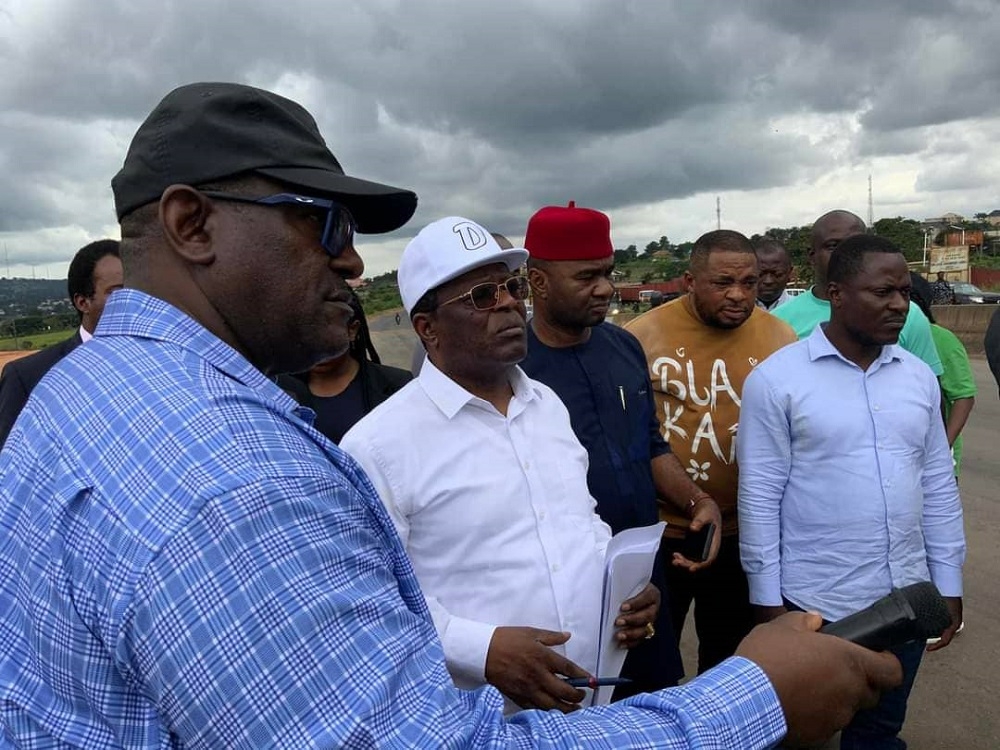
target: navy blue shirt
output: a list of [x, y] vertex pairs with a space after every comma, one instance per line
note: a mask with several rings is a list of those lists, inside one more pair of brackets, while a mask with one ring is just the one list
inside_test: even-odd
[[552, 348], [540, 342], [529, 323], [527, 358], [519, 364], [529, 376], [546, 384], [557, 393], [569, 411], [573, 430], [589, 454], [588, 486], [597, 503], [598, 513], [614, 532], [659, 522], [651, 465], [652, 459], [671, 450], [661, 435], [647, 373], [646, 357], [637, 338], [609, 322], [593, 327], [589, 341], [572, 347]]
[[[607, 322], [592, 328], [588, 342], [571, 347], [553, 348], [541, 343], [528, 323], [528, 356], [519, 364], [527, 375], [552, 387], [568, 409], [573, 430], [589, 454], [588, 487], [597, 504], [597, 512], [616, 534], [624, 529], [654, 524], [659, 521], [651, 459], [671, 451], [662, 437], [649, 382], [645, 353], [635, 336]], [[633, 680], [631, 685], [616, 690], [615, 699], [676, 684], [683, 675], [683, 666], [671, 622], [661, 554], [654, 566], [652, 581], [662, 592], [661, 606], [655, 623], [657, 637], [630, 650], [621, 674]]]

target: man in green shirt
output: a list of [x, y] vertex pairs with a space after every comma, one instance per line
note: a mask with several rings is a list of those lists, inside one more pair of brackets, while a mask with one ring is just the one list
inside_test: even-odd
[[[799, 339], [807, 337], [817, 325], [830, 320], [830, 304], [827, 288], [827, 268], [832, 251], [847, 237], [866, 233], [867, 229], [861, 218], [847, 211], [835, 210], [822, 215], [813, 225], [809, 256], [814, 272], [815, 285], [808, 292], [798, 295], [775, 309], [772, 314], [788, 323], [794, 330]], [[937, 377], [944, 373], [932, 336], [929, 322], [917, 305], [911, 302], [906, 322], [899, 336], [899, 345], [927, 363]]]
[[955, 477], [959, 476], [962, 451], [962, 439], [961, 434], [974, 406], [977, 388], [967, 351], [958, 337], [951, 331], [937, 324], [931, 307], [933, 292], [930, 285], [925, 281], [921, 285], [915, 280], [911, 294], [911, 302], [916, 303], [930, 321], [932, 335], [944, 372], [939, 378], [942, 395], [942, 410], [949, 445], [952, 449]]
[[962, 441], [961, 432], [974, 405], [977, 388], [966, 349], [955, 334], [942, 326], [932, 323], [931, 328], [933, 338], [944, 369], [944, 374], [939, 378], [944, 399], [944, 414], [948, 439], [951, 444], [956, 476], [959, 475], [962, 450]]

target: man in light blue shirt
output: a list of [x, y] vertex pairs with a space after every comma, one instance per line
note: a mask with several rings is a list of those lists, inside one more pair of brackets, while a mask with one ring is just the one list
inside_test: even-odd
[[301, 370], [348, 349], [349, 279], [363, 273], [353, 232], [383, 233], [404, 225], [417, 206], [415, 193], [346, 176], [306, 110], [270, 92], [234, 84], [202, 82], [169, 93], [141, 126], [112, 185], [121, 229], [126, 288], [112, 295], [92, 342], [71, 352], [40, 382], [0, 454], [0, 743], [23, 748], [228, 748], [232, 747], [471, 748], [585, 747], [764, 748], [781, 740], [814, 741], [834, 732], [861, 705], [902, 678], [896, 660], [814, 632], [820, 618], [801, 615], [751, 633], [735, 657], [687, 686], [572, 715], [531, 711], [506, 722], [497, 690], [458, 691], [446, 671], [443, 650], [409, 560], [372, 484], [355, 462], [312, 427], [313, 413], [300, 407], [267, 376]]
[[[815, 282], [810, 290], [793, 298], [770, 312], [791, 325], [799, 339], [807, 338], [816, 326], [831, 319], [830, 301], [827, 289], [827, 267], [833, 250], [845, 239], [852, 236], [867, 233], [866, 224], [855, 214], [841, 210], [835, 210], [821, 216], [813, 225], [809, 257], [813, 267]], [[931, 334], [930, 323], [917, 304], [910, 304], [903, 329], [898, 336], [898, 344], [927, 363], [936, 376], [942, 375], [944, 371]]]
[[[932, 579], [947, 600], [953, 622], [933, 649], [946, 647], [962, 619], [962, 569], [965, 552], [961, 505], [939, 407], [940, 399], [936, 379], [926, 364], [896, 345], [909, 305], [910, 278], [905, 259], [893, 244], [879, 237], [857, 235], [846, 240], [833, 252], [829, 266], [830, 323], [817, 327], [808, 338], [781, 350], [758, 366], [745, 383], [738, 441], [741, 555], [760, 620], [768, 620], [788, 608], [814, 610], [833, 622], [867, 606], [896, 587]], [[861, 712], [842, 734], [842, 750], [906, 747], [896, 736], [902, 726], [908, 694], [918, 669], [924, 643], [911, 643], [897, 650], [906, 675], [903, 687], [883, 697], [877, 710]]]

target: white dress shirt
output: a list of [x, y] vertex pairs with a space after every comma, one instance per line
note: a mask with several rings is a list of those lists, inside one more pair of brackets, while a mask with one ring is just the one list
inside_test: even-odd
[[491, 403], [474, 396], [442, 373], [428, 358], [416, 378], [362, 419], [344, 437], [340, 445], [362, 465], [390, 514], [413, 565], [444, 646], [447, 665], [459, 687], [472, 688], [485, 684], [485, 661], [494, 629], [499, 626], [529, 626], [572, 633], [570, 640], [557, 650], [591, 673], [596, 669], [605, 549], [612, 533], [598, 515], [587, 485], [587, 454], [572, 431], [567, 410], [552, 390], [514, 367], [511, 383], [514, 393], [504, 417]]
[[791, 299], [791, 295], [788, 294], [787, 290], [782, 290], [781, 294], [770, 304], [766, 303], [758, 297], [756, 301], [757, 306], [769, 312]]
[[931, 579], [944, 596], [961, 596], [965, 546], [962, 511], [940, 409], [940, 395], [936, 378], [926, 363], [896, 345], [886, 346], [866, 371], [843, 357], [818, 325], [808, 338], [780, 350], [759, 365], [745, 382], [737, 442], [740, 473], [738, 501], [741, 553], [753, 604], [779, 606], [783, 596], [798, 606], [819, 611], [827, 621], [840, 619], [867, 606], [894, 588]]

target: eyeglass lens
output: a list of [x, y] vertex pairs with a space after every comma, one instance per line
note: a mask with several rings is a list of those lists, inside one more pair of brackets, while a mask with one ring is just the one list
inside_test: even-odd
[[500, 284], [491, 282], [477, 285], [470, 290], [470, 295], [474, 308], [482, 310], [491, 309], [499, 303], [500, 287], [504, 287], [514, 300], [525, 300], [528, 295], [528, 285], [527, 278], [523, 276], [517, 276], [508, 279]]
[[353, 243], [354, 227], [353, 219], [347, 209], [335, 204], [328, 209], [321, 240], [321, 244], [332, 257], [339, 257], [347, 247]]

